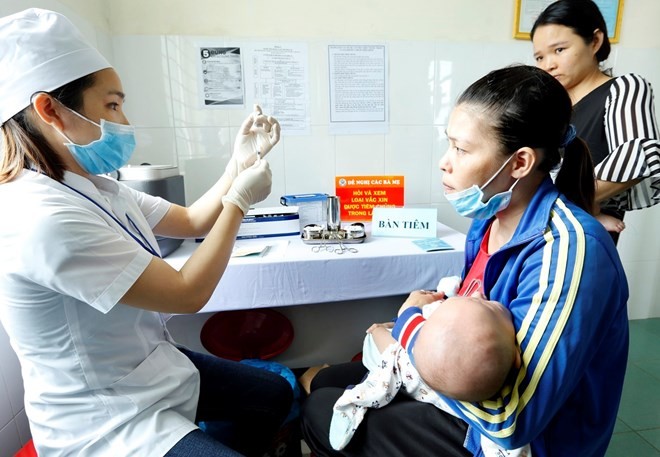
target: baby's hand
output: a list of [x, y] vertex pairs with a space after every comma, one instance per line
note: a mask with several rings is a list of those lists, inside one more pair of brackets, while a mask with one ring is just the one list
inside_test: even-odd
[[373, 324], [367, 329], [366, 333], [372, 333], [377, 329], [382, 328], [391, 330], [394, 326], [394, 322], [387, 322], [385, 323], [375, 323]]
[[435, 292], [431, 291], [419, 290], [411, 293], [408, 298], [403, 304], [400, 308], [397, 315], [401, 315], [401, 313], [410, 307], [417, 307], [422, 308], [423, 306], [442, 299], [446, 298], [444, 292]]
[[391, 330], [394, 325], [391, 321], [386, 323], [374, 324], [367, 329], [367, 333], [370, 333], [377, 348], [381, 354], [387, 347], [396, 342], [396, 341], [391, 334]]

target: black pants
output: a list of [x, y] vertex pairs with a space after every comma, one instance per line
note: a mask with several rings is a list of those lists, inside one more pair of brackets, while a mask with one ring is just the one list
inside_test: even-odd
[[173, 456], [186, 455], [200, 456], [205, 455], [236, 455], [225, 448], [229, 447], [247, 456], [262, 456], [271, 444], [274, 437], [291, 408], [293, 394], [291, 386], [283, 377], [275, 373], [244, 364], [192, 351], [182, 347], [178, 349], [189, 358], [200, 372], [200, 393], [195, 422], [204, 421], [221, 421], [231, 425], [231, 436], [223, 438], [224, 446], [215, 446], [213, 440], [203, 434], [193, 432], [182, 439], [168, 454]]
[[419, 402], [400, 393], [391, 403], [380, 409], [369, 410], [350, 442], [342, 451], [334, 451], [329, 442], [329, 431], [334, 403], [342, 394], [346, 386], [359, 383], [367, 372], [360, 361], [328, 367], [320, 371], [313, 381], [311, 387], [312, 391], [303, 406], [301, 422], [303, 437], [316, 457], [335, 456], [415, 457], [435, 456], [440, 457], [466, 457], [472, 455], [463, 446], [468, 424], [463, 421], [440, 410], [430, 404]]

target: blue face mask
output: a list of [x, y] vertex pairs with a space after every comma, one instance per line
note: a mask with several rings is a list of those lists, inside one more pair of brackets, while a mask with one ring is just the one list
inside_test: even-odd
[[101, 129], [101, 138], [86, 145], [79, 145], [74, 143], [60, 131], [59, 133], [69, 142], [64, 144], [69, 150], [76, 161], [85, 171], [91, 174], [101, 174], [113, 172], [124, 166], [133, 154], [136, 144], [133, 126], [114, 123], [101, 118], [100, 125], [73, 110], [68, 110], [85, 120], [95, 125]]
[[484, 196], [483, 189], [491, 183], [508, 163], [514, 155], [511, 155], [497, 171], [481, 188], [475, 184], [469, 188], [458, 192], [444, 194], [447, 199], [461, 216], [477, 219], [489, 219], [509, 205], [511, 198], [513, 189], [519, 180], [515, 181], [508, 191], [498, 193], [492, 196], [487, 202], [483, 202]]

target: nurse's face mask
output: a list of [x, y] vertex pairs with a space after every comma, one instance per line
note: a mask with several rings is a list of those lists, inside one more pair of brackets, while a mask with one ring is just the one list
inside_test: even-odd
[[74, 144], [62, 131], [58, 131], [68, 142], [64, 144], [77, 162], [85, 171], [91, 174], [101, 174], [113, 172], [124, 166], [133, 154], [136, 144], [133, 126], [115, 123], [101, 119], [100, 125], [66, 106], [62, 105], [72, 113], [84, 120], [100, 128], [101, 132], [100, 138], [85, 145]]

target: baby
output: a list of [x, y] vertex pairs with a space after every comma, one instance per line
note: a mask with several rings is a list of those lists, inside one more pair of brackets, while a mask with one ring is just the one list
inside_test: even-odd
[[[515, 331], [509, 310], [500, 303], [487, 300], [479, 293], [469, 297], [457, 296], [460, 281], [458, 277], [448, 277], [440, 280], [437, 290], [443, 292], [447, 299], [434, 302], [421, 308], [423, 319], [415, 319], [406, 324], [400, 335], [407, 333], [410, 337], [400, 337], [399, 341], [406, 350], [411, 344], [415, 367], [424, 382], [435, 391], [453, 399], [465, 401], [481, 401], [492, 397], [504, 383], [512, 367], [520, 367], [520, 354], [516, 346]], [[396, 342], [387, 325], [376, 324], [368, 329], [379, 352], [383, 352], [388, 346]]]
[[[423, 307], [423, 319], [418, 313], [405, 328], [412, 336], [402, 344], [394, 339], [388, 324], [376, 324], [369, 329], [363, 345], [363, 362], [369, 373], [363, 382], [345, 392], [335, 404], [330, 430], [330, 442], [336, 450], [343, 449], [352, 437], [368, 408], [379, 408], [389, 403], [400, 390], [419, 401], [428, 402], [448, 413], [454, 414], [448, 404], [436, 392], [457, 400], [474, 402], [487, 400], [497, 393], [504, 383], [512, 368], [520, 366], [520, 354], [516, 344], [514, 327], [508, 309], [500, 303], [484, 300], [476, 295], [469, 297], [453, 297]], [[530, 455], [529, 446], [513, 451], [505, 451], [483, 436], [482, 447], [486, 455], [504, 455], [517, 456]], [[444, 295], [454, 295], [458, 287], [448, 287], [441, 282], [438, 286], [450, 291]], [[407, 355], [412, 354], [415, 367]], [[412, 345], [412, 351], [405, 350]]]
[[520, 366], [520, 353], [516, 347], [515, 332], [509, 310], [500, 303], [472, 297], [454, 297], [443, 301], [423, 324], [412, 349], [415, 367], [426, 384], [437, 392], [454, 399], [471, 402], [487, 400], [500, 390], [512, 368]]

